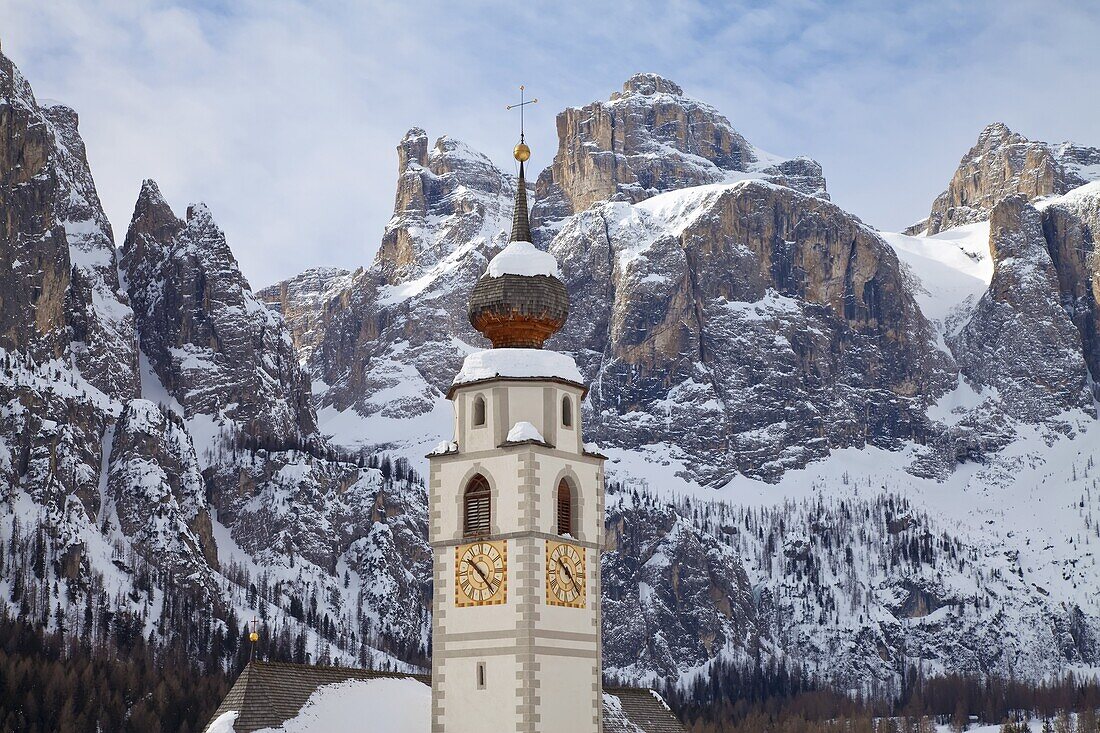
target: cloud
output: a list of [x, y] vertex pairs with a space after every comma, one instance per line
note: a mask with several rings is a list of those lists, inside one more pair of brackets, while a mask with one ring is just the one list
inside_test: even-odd
[[1088, 58], [1100, 28], [1100, 9], [1090, 2], [870, 2], [813, 0], [526, 3], [383, 2], [258, 0], [188, 2], [112, 0], [0, 0], [4, 48], [42, 96], [60, 99], [77, 108], [100, 193], [121, 240], [142, 178], [155, 177], [178, 210], [199, 199], [210, 205], [252, 283], [261, 286], [319, 264], [354, 267], [370, 261], [392, 209], [398, 139], [412, 125], [463, 139], [507, 168], [517, 121], [502, 109], [523, 82], [542, 100], [527, 119], [536, 165], [548, 165], [556, 145], [553, 115], [562, 108], [605, 98], [636, 70], [657, 71], [719, 108], [750, 141], [779, 154], [808, 154], [822, 161], [836, 202], [877, 226], [897, 229], [922, 217], [983, 124], [997, 119], [1033, 138], [1100, 143], [1097, 65]]

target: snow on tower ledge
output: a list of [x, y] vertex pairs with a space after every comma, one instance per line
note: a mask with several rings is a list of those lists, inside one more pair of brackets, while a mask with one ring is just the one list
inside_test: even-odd
[[465, 359], [462, 367], [452, 383], [451, 389], [467, 384], [495, 378], [540, 379], [555, 379], [580, 386], [584, 383], [573, 358], [566, 354], [538, 349], [522, 348], [496, 348], [470, 353]]
[[551, 276], [560, 279], [560, 271], [556, 258], [549, 253], [538, 249], [530, 242], [522, 241], [512, 241], [489, 262], [487, 273], [490, 277], [494, 278], [506, 275], [535, 276], [540, 275]]
[[535, 441], [544, 443], [545, 441], [543, 437], [536, 427], [531, 423], [526, 421], [520, 421], [515, 423], [507, 434], [506, 441], [511, 442]]

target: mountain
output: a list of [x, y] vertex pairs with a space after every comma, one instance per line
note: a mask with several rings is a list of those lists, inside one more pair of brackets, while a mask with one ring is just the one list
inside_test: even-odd
[[317, 434], [309, 374], [302, 369], [283, 319], [253, 295], [210, 211], [200, 203], [190, 206], [185, 220], [176, 217], [153, 181], [144, 184], [119, 258], [86, 162], [74, 112], [60, 105], [41, 106], [8, 58], [0, 57], [3, 238], [0, 256], [6, 264], [0, 340], [0, 576], [5, 607], [50, 632], [61, 631], [104, 648], [123, 648], [136, 633], [156, 645], [180, 647], [193, 658], [227, 666], [246, 648], [244, 619], [258, 615], [262, 646], [298, 657], [410, 668], [424, 662], [430, 566], [424, 521], [425, 489], [404, 461], [339, 451]]
[[559, 113], [556, 120], [559, 145], [552, 164], [538, 177], [535, 203], [531, 215], [536, 237], [554, 230], [554, 223], [606, 200], [636, 203], [661, 192], [707, 184], [758, 178], [786, 185], [801, 192], [827, 199], [826, 185], [820, 164], [806, 157], [783, 159], [754, 147], [713, 107], [685, 95], [680, 86], [651, 72], [631, 76], [607, 103], [598, 101]]
[[914, 234], [924, 231], [932, 235], [953, 227], [987, 219], [998, 201], [1016, 192], [1032, 199], [1053, 195], [1060, 195], [1091, 181], [1100, 180], [1100, 148], [1083, 146], [1068, 142], [1053, 144], [1030, 140], [1011, 130], [1003, 123], [992, 123], [982, 130], [976, 143], [962, 159], [946, 190], [934, 200], [929, 217], [909, 228], [905, 233]]
[[[1097, 666], [1100, 608], [1083, 590], [1099, 581], [1093, 556], [1078, 564], [1081, 543], [1095, 542], [1095, 410], [1090, 393], [1095, 309], [1088, 206], [1072, 196], [1045, 200], [1041, 209], [1005, 196], [990, 207], [994, 217], [923, 237], [876, 232], [820, 195], [824, 184], [802, 191], [758, 171], [734, 170], [728, 150], [755, 151], [740, 135], [707, 149], [673, 120], [724, 120], [665, 79], [634, 76], [611, 101], [559, 114], [559, 152], [536, 186], [539, 242], [558, 258], [573, 304], [567, 327], [549, 346], [572, 354], [592, 388], [583, 408], [587, 434], [610, 456], [609, 475], [623, 486], [608, 503], [609, 552], [605, 556], [605, 660], [608, 673], [630, 679], [691, 678], [719, 658], [746, 665], [759, 654], [794, 660], [838, 685], [892, 689], [909, 669], [1042, 677], [1072, 665]], [[321, 430], [346, 446], [392, 449], [413, 459], [450, 433], [450, 411], [442, 397], [464, 354], [482, 345], [466, 324], [466, 297], [508, 229], [511, 187], [483, 158], [445, 137], [427, 154], [425, 136], [416, 128], [400, 144], [398, 196], [387, 234], [374, 262], [317, 310], [330, 329], [309, 355]], [[311, 330], [306, 304], [319, 298], [293, 281], [266, 291], [297, 333]], [[631, 111], [615, 129], [631, 131], [614, 151], [588, 128], [621, 107]], [[1032, 512], [1039, 485], [1051, 507], [1043, 526], [1013, 527], [1005, 511]], [[632, 153], [660, 139], [664, 155]], [[602, 151], [570, 163], [571, 151]], [[632, 185], [644, 169], [651, 185]]]
[[205, 429], [248, 426], [250, 433], [281, 441], [315, 432], [315, 414], [309, 401], [310, 377], [302, 370], [282, 320], [253, 295], [209, 210], [204, 205], [189, 206], [185, 220], [178, 220], [152, 180], [143, 184], [122, 251], [121, 266], [135, 311], [142, 351], [152, 371], [142, 377], [164, 389], [193, 424], [201, 415], [214, 422]]
[[[588, 435], [610, 457], [603, 586], [605, 670], [610, 678], [692, 685], [728, 666], [787, 665], [845, 690], [892, 692], [911, 674], [993, 674], [1033, 680], [1100, 668], [1100, 571], [1093, 548], [1100, 542], [1097, 417], [1100, 184], [1088, 183], [1090, 148], [1010, 142], [991, 132], [967, 165], [1049, 159], [1062, 188], [1018, 191], [1019, 172], [983, 189], [982, 204], [920, 236], [876, 231], [829, 201], [820, 165], [761, 153], [713, 109], [657, 75], [640, 73], [605, 101], [560, 113], [558, 153], [532, 189], [538, 245], [557, 256], [574, 310], [552, 347], [572, 354], [591, 388], [582, 410]], [[254, 294], [211, 210], [195, 203], [178, 217], [153, 181], [143, 183], [119, 257], [84, 156], [75, 113], [60, 105], [42, 106], [9, 60], [0, 56], [0, 208], [4, 210], [0, 278], [0, 599], [20, 617], [108, 648], [136, 634], [225, 670], [248, 655], [246, 619], [258, 619], [258, 653], [275, 658], [422, 669], [430, 654], [431, 554], [426, 542], [426, 491], [417, 471], [429, 446], [452, 437], [447, 389], [465, 354], [485, 346], [466, 318], [468, 293], [507, 238], [517, 181], [467, 144], [412, 127], [399, 143], [396, 204], [373, 263], [353, 271], [315, 269]]]
[[887, 447], [932, 433], [923, 410], [955, 382], [951, 358], [938, 349], [934, 333], [905, 286], [895, 252], [866, 225], [827, 201], [770, 183], [749, 181], [685, 189], [656, 196], [638, 204], [606, 202], [572, 218], [550, 243], [577, 306], [556, 346], [572, 351], [593, 389], [586, 404], [587, 430], [602, 446], [627, 449], [642, 445], [663, 447], [687, 465], [685, 478], [719, 487], [738, 473], [775, 481], [789, 468], [799, 468], [839, 447], [871, 443]]

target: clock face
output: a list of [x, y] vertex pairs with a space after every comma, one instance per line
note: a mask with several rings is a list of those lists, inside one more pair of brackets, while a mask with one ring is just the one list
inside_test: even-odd
[[457, 606], [470, 606], [500, 604], [506, 602], [507, 580], [507, 546], [505, 541], [492, 542], [482, 541], [456, 547], [455, 569], [456, 577], [456, 587], [455, 600]]
[[566, 543], [547, 540], [546, 590], [547, 604], [577, 608], [584, 608], [586, 601], [586, 563], [585, 548]]

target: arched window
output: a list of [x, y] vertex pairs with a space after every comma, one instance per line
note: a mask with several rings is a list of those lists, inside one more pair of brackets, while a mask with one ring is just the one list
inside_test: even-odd
[[557, 491], [556, 501], [557, 511], [557, 533], [560, 535], [574, 535], [573, 518], [573, 512], [572, 491], [567, 481], [563, 479], [559, 484]]
[[479, 395], [474, 399], [473, 414], [473, 426], [484, 426], [486, 422], [486, 407], [484, 398]]
[[561, 410], [562, 420], [562, 425], [566, 427], [571, 427], [573, 422], [572, 407], [572, 403], [569, 396], [564, 396], [562, 399], [562, 406]]
[[464, 536], [469, 537], [486, 535], [490, 533], [491, 521], [491, 493], [489, 484], [485, 477], [479, 474], [471, 479], [465, 490], [463, 500]]

